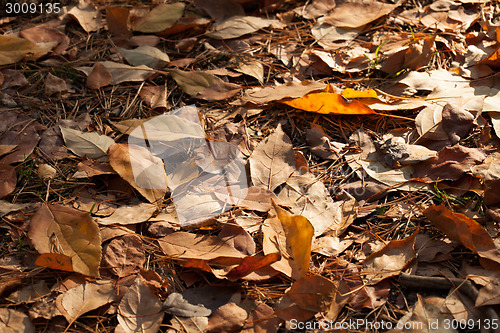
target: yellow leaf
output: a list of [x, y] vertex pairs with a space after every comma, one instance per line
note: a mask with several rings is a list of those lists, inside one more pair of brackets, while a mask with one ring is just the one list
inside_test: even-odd
[[306, 111], [324, 114], [344, 114], [348, 115], [369, 114], [378, 114], [367, 106], [359, 101], [355, 100], [356, 101], [347, 102], [340, 94], [325, 92], [320, 92], [318, 93], [312, 93], [299, 98], [298, 98], [283, 102], [290, 106]]
[[357, 91], [353, 89], [349, 88], [347, 88], [342, 91], [341, 95], [346, 98], [350, 99], [359, 98], [371, 98], [378, 99], [378, 97], [376, 91], [372, 89], [367, 90], [363, 91]]
[[308, 219], [300, 215], [293, 215], [284, 209], [283, 209], [278, 206], [271, 200], [274, 208], [277, 214], [278, 219], [281, 221], [287, 240], [287, 246], [294, 261], [298, 269], [298, 277], [296, 278], [304, 277], [308, 271], [310, 261], [312, 238], [314, 234], [314, 229]]

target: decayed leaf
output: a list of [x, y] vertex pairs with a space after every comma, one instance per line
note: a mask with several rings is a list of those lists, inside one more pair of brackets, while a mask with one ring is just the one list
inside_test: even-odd
[[112, 144], [108, 150], [108, 155], [109, 163], [118, 174], [131, 185], [143, 196], [150, 202], [153, 203], [164, 198], [167, 192], [167, 185], [165, 169], [162, 160], [154, 156], [145, 148], [133, 145], [121, 144]]
[[13, 192], [17, 183], [17, 177], [16, 173], [15, 168], [9, 165], [4, 164], [0, 164], [0, 198], [6, 197], [8, 195]]
[[108, 280], [100, 280], [90, 283], [84, 283], [70, 289], [57, 297], [56, 303], [57, 307], [68, 321], [68, 322], [73, 323], [77, 318], [86, 313], [114, 301], [115, 295], [114, 288], [112, 282]]
[[260, 17], [248, 16], [234, 16], [219, 22], [214, 25], [213, 30], [207, 34], [210, 37], [218, 39], [228, 39], [235, 38], [251, 33], [255, 32], [261, 29], [269, 26], [273, 24], [280, 24], [276, 19], [265, 19]]
[[145, 203], [141, 203], [137, 205], [121, 206], [114, 211], [109, 217], [99, 218], [97, 220], [98, 223], [102, 225], [108, 225], [117, 224], [122, 225], [135, 224], [147, 221], [154, 213], [157, 209], [157, 206], [151, 204]]
[[158, 86], [145, 86], [140, 90], [139, 95], [145, 102], [148, 105], [152, 108], [162, 108], [167, 109], [168, 105], [167, 98], [168, 96], [166, 87]]
[[306, 141], [311, 147], [311, 152], [316, 155], [324, 159], [339, 159], [341, 150], [346, 146], [346, 144], [335, 142], [326, 134], [321, 126], [317, 124], [311, 124], [311, 128], [307, 130], [306, 137]]
[[7, 297], [7, 301], [8, 300], [13, 303], [33, 303], [37, 299], [39, 299], [51, 293], [50, 289], [49, 289], [45, 280], [42, 280], [36, 283], [28, 285], [16, 291]]
[[415, 259], [416, 255], [414, 247], [416, 236], [418, 234], [418, 230], [404, 240], [392, 240], [380, 250], [372, 254], [365, 259], [363, 263], [363, 269], [362, 271], [367, 284], [375, 284], [389, 277], [396, 276]]
[[47, 27], [42, 25], [38, 25], [21, 31], [19, 35], [24, 38], [36, 44], [38, 47], [49, 50], [53, 50], [53, 54], [61, 54], [66, 50], [70, 43], [70, 38], [60, 31], [54, 28]]
[[97, 71], [99, 75], [96, 74], [96, 78], [92, 78], [90, 85], [93, 89], [98, 89], [96, 87], [102, 87], [109, 79], [108, 73], [100, 69], [98, 72], [95, 68], [99, 64], [105, 67], [112, 77], [111, 84], [116, 85], [123, 82], [142, 82], [156, 73], [149, 67], [144, 65], [136, 66], [136, 67], [109, 61], [105, 61], [103, 62], [97, 62], [94, 67], [81, 67], [75, 68], [90, 76], [94, 71]]
[[20, 210], [28, 206], [28, 204], [12, 204], [6, 201], [2, 200], [0, 200], [0, 217], [2, 217], [7, 214], [11, 212]]
[[11, 36], [0, 35], [0, 65], [6, 65], [15, 63], [25, 58], [31, 58], [35, 59], [41, 56], [48, 51], [39, 47], [33, 43], [25, 39]]
[[113, 273], [119, 277], [124, 277], [139, 272], [143, 267], [146, 259], [145, 257], [145, 253], [142, 241], [140, 237], [136, 235], [125, 235], [121, 237], [113, 239], [105, 248], [103, 258], [103, 267], [109, 267]]
[[453, 212], [442, 205], [432, 205], [424, 211], [424, 214], [434, 226], [444, 233], [453, 240], [457, 241], [470, 250], [482, 257], [500, 263], [500, 252], [495, 246], [491, 237], [488, 233], [479, 223], [463, 214]]
[[126, 333], [128, 332], [156, 333], [159, 329], [165, 313], [162, 310], [162, 304], [158, 298], [144, 282], [143, 282], [141, 277], [138, 277], [133, 284], [127, 291], [120, 302], [119, 306], [118, 321]]
[[250, 170], [252, 181], [255, 186], [260, 186], [272, 191], [287, 180], [295, 170], [295, 158], [292, 147], [291, 141], [283, 131], [280, 124], [275, 131], [262, 142], [257, 147], [253, 152], [250, 158]]
[[244, 324], [247, 318], [247, 314], [246, 310], [240, 307], [234, 303], [230, 302], [222, 306], [215, 311], [210, 318], [208, 323], [206, 327], [206, 332], [235, 332], [239, 330]]
[[109, 31], [115, 36], [123, 36], [123, 37], [127, 36], [131, 33], [128, 28], [128, 20], [130, 12], [129, 9], [120, 7], [106, 7], [106, 21]]
[[303, 97], [302, 97], [288, 101], [283, 101], [283, 103], [301, 110], [323, 114], [345, 114], [349, 115], [360, 114], [375, 114], [377, 113], [361, 102], [356, 100], [348, 102], [339, 94], [328, 92], [321, 92], [319, 93], [311, 93]]
[[239, 85], [222, 81], [222, 80], [215, 75], [199, 71], [189, 72], [176, 69], [171, 71], [171, 75], [181, 88], [185, 92], [192, 96], [199, 98], [213, 101], [227, 99], [237, 94], [241, 88]]
[[184, 232], [175, 232], [158, 240], [163, 252], [169, 257], [181, 259], [198, 259], [207, 260], [214, 259], [218, 257], [242, 258], [246, 255], [238, 251], [233, 247], [227, 244], [218, 237], [205, 235], [200, 235]]
[[155, 47], [144, 45], [142, 45], [134, 49], [130, 50], [118, 47], [119, 52], [124, 55], [124, 56], [131, 65], [136, 66], [145, 65], [151, 68], [160, 69], [166, 66], [170, 61], [168, 55], [164, 53]]
[[97, 63], [92, 69], [88, 75], [86, 81], [86, 86], [90, 89], [99, 89], [112, 83], [113, 81], [113, 77], [110, 71], [101, 63]]
[[99, 231], [97, 224], [93, 221], [88, 213], [81, 212], [71, 208], [58, 205], [43, 205], [35, 214], [31, 219], [28, 234], [34, 246], [39, 253], [59, 253], [71, 257], [73, 269], [73, 271], [86, 275], [93, 276], [99, 276], [98, 269], [101, 258], [101, 241]]
[[44, 89], [46, 96], [50, 96], [54, 94], [67, 92], [68, 88], [65, 80], [54, 75], [50, 73], [46, 76]]
[[109, 147], [114, 144], [114, 140], [110, 137], [93, 132], [84, 132], [64, 127], [60, 127], [66, 146], [74, 153], [79, 156], [87, 156], [88, 158], [97, 159], [106, 156]]
[[314, 229], [310, 222], [304, 216], [298, 215], [294, 215], [283, 209], [273, 203], [274, 209], [276, 210], [277, 216], [282, 223], [286, 238], [287, 245], [289, 249], [289, 253], [292, 257], [297, 266], [298, 270], [296, 278], [300, 278], [306, 275], [309, 269], [311, 250], [312, 239], [314, 235]]
[[139, 19], [135, 24], [133, 30], [146, 33], [153, 33], [160, 32], [174, 25], [182, 16], [185, 8], [185, 4], [181, 2], [175, 2], [177, 3], [165, 4], [161, 4], [156, 7], [144, 16]]
[[7, 308], [0, 308], [0, 331], [7, 333], [16, 333], [20, 332], [29, 333], [35, 332], [35, 328], [30, 319], [28, 315], [16, 310]]

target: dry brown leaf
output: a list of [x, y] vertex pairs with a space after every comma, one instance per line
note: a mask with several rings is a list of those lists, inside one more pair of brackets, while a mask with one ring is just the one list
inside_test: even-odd
[[115, 143], [113, 139], [107, 136], [98, 134], [97, 132], [83, 132], [69, 128], [64, 127], [60, 127], [60, 129], [66, 145], [72, 152], [79, 156], [86, 156], [93, 159], [98, 159], [105, 156], [109, 147]]
[[490, 205], [496, 204], [500, 202], [500, 195], [498, 189], [500, 185], [500, 153], [496, 152], [488, 155], [482, 164], [472, 167], [472, 171], [474, 175], [481, 177], [484, 183], [484, 198], [485, 204]]
[[93, 221], [88, 213], [81, 212], [71, 208], [58, 205], [43, 205], [30, 220], [28, 236], [39, 253], [59, 253], [71, 257], [72, 265], [75, 272], [94, 277], [100, 275], [98, 270], [101, 258], [101, 240], [97, 224]]
[[226, 277], [230, 280], [236, 280], [245, 276], [256, 270], [263, 268], [281, 259], [280, 253], [272, 253], [265, 256], [249, 256], [244, 258], [238, 266], [230, 270]]
[[128, 21], [130, 12], [129, 9], [120, 7], [106, 7], [106, 21], [108, 29], [112, 35], [120, 37], [126, 37], [130, 35], [130, 32], [128, 28]]
[[239, 258], [245, 257], [245, 255], [226, 243], [218, 237], [205, 235], [201, 235], [185, 232], [175, 232], [158, 240], [163, 252], [169, 257], [179, 259], [195, 259], [208, 260], [220, 257]]
[[249, 61], [243, 61], [238, 64], [238, 67], [235, 68], [236, 71], [247, 75], [255, 78], [260, 82], [258, 83], [263, 84], [264, 80], [264, 68], [261, 62], [255, 60], [251, 60]]
[[53, 54], [60, 54], [64, 52], [69, 47], [70, 41], [69, 37], [57, 29], [43, 26], [36, 26], [21, 31], [19, 35], [24, 38], [34, 43], [39, 47], [45, 49], [53, 51]]
[[364, 276], [363, 276], [367, 284], [373, 285], [389, 277], [396, 276], [416, 258], [416, 253], [414, 248], [416, 236], [418, 234], [418, 230], [403, 240], [392, 240], [380, 250], [373, 253], [364, 260], [362, 272]]
[[86, 86], [90, 89], [99, 89], [112, 83], [113, 77], [110, 71], [101, 63], [97, 63], [88, 75], [86, 81]]
[[77, 5], [73, 7], [68, 11], [64, 17], [69, 16], [76, 20], [84, 30], [88, 33], [98, 30], [102, 26], [101, 17], [99, 11], [95, 8], [91, 1], [83, 0], [79, 0]]
[[100, 280], [90, 283], [84, 283], [70, 289], [57, 297], [56, 304], [58, 309], [64, 316], [68, 322], [72, 323], [83, 314], [107, 304], [113, 302], [115, 298], [114, 288], [112, 282], [108, 280]]
[[361, 2], [363, 1], [349, 1], [336, 6], [333, 10], [331, 14], [324, 18], [324, 22], [337, 27], [348, 28], [359, 28], [383, 16], [388, 14], [398, 6], [375, 1]]
[[241, 4], [236, 1], [232, 0], [195, 0], [196, 6], [206, 11], [209, 16], [213, 19], [217, 19], [226, 18], [234, 16], [244, 16], [245, 12]]
[[422, 68], [428, 66], [436, 50], [435, 43], [435, 36], [432, 36], [413, 41], [410, 43], [409, 47], [406, 51], [404, 57], [404, 65], [410, 69], [417, 70]]
[[267, 27], [271, 25], [278, 25], [281, 23], [275, 19], [265, 19], [260, 17], [248, 16], [234, 16], [218, 22], [213, 26], [213, 30], [207, 34], [209, 37], [217, 39], [230, 39], [240, 37], [246, 34], [252, 33]]
[[143, 267], [146, 260], [145, 256], [145, 252], [141, 238], [136, 235], [125, 235], [121, 237], [113, 239], [110, 243], [105, 246], [103, 257], [103, 267], [109, 268], [113, 273], [119, 277], [124, 277], [139, 272]]
[[[158, 108], [163, 108], [167, 110], [168, 106], [167, 98], [168, 96], [166, 87], [158, 86], [145, 86], [140, 90], [139, 95], [146, 103], [148, 105], [153, 109]], [[121, 123], [124, 121], [120, 122]]]
[[121, 206], [114, 211], [109, 217], [99, 218], [96, 221], [101, 225], [111, 225], [115, 224], [122, 225], [135, 224], [144, 222], [151, 218], [157, 209], [157, 206], [151, 204], [145, 203], [140, 203], [137, 205]]
[[247, 314], [246, 310], [240, 307], [234, 303], [230, 302], [222, 306], [215, 311], [210, 318], [206, 327], [206, 332], [235, 332], [241, 329], [245, 322], [247, 318]]
[[50, 96], [57, 93], [63, 93], [68, 91], [68, 87], [65, 80], [62, 79], [50, 73], [46, 76], [44, 89], [46, 96]]
[[296, 98], [301, 97], [313, 91], [324, 90], [327, 86], [326, 84], [315, 81], [303, 81], [299, 83], [295, 82], [291, 82], [281, 85], [261, 88], [261, 87], [245, 90], [244, 96], [241, 99], [245, 102], [250, 102], [260, 104], [268, 103], [274, 101], [279, 101], [285, 98]]
[[292, 147], [291, 141], [283, 131], [280, 124], [272, 134], [270, 135], [257, 146], [250, 157], [250, 172], [253, 184], [264, 188], [273, 191], [280, 185], [284, 183], [292, 174], [295, 170], [295, 158]]
[[108, 155], [109, 163], [118, 174], [131, 185], [144, 197], [150, 202], [153, 203], [163, 199], [167, 192], [167, 181], [164, 166], [162, 160], [154, 156], [145, 148], [133, 145], [121, 144], [112, 144], [108, 150]]
[[[91, 75], [96, 67], [99, 64], [105, 67], [112, 77], [111, 84], [116, 85], [123, 82], [142, 82], [155, 74], [154, 70], [149, 67], [144, 65], [136, 66], [136, 67], [109, 61], [104, 61], [102, 62], [98, 62], [92, 67], [77, 67], [76, 69], [85, 73], [87, 77]], [[98, 72], [89, 84], [92, 89], [97, 89], [105, 85], [109, 80], [109, 75], [103, 69], [99, 68]]]
[[211, 315], [212, 311], [201, 304], [195, 305], [184, 299], [183, 295], [176, 292], [172, 292], [166, 299], [163, 305], [163, 310], [168, 313], [176, 316], [189, 317], [203, 317]]
[[242, 227], [234, 223], [226, 223], [222, 228], [218, 236], [220, 238], [228, 244], [232, 246], [239, 251], [248, 255], [252, 255], [255, 254], [256, 246], [255, 242], [251, 235]]
[[102, 163], [91, 159], [87, 159], [77, 164], [77, 172], [72, 176], [75, 178], [87, 178], [100, 175], [109, 174], [115, 174], [114, 170], [111, 167], [108, 163]]
[[269, 306], [264, 303], [260, 303], [253, 311], [248, 318], [241, 332], [244, 333], [257, 333], [276, 332], [281, 321], [279, 318], [274, 315], [274, 310]]
[[127, 291], [118, 305], [119, 311], [117, 320], [126, 333], [131, 332], [154, 333], [158, 332], [164, 316], [164, 312], [162, 310], [162, 304], [158, 298], [144, 282], [143, 282], [141, 277], [137, 277], [132, 285]]
[[491, 237], [488, 233], [479, 223], [463, 214], [453, 212], [442, 205], [432, 205], [424, 211], [424, 214], [434, 226], [444, 233], [453, 240], [458, 242], [481, 257], [500, 263], [500, 252], [495, 246]]
[[133, 30], [145, 33], [157, 33], [167, 29], [174, 25], [182, 16], [184, 12], [185, 4], [181, 2], [174, 3], [166, 4], [161, 4], [152, 9], [152, 10], [142, 17], [135, 22]]
[[160, 69], [165, 67], [170, 61], [168, 55], [164, 53], [155, 47], [144, 45], [140, 46], [130, 50], [119, 47], [117, 48], [119, 52], [123, 55], [129, 64], [133, 66], [139, 66], [143, 65], [147, 66], [151, 68]]
[[239, 85], [222, 81], [221, 79], [214, 75], [206, 72], [196, 71], [191, 72], [174, 69], [171, 74], [174, 79], [183, 91], [195, 97], [212, 101], [219, 100], [223, 100], [231, 97], [237, 94], [241, 88]]
[[0, 308], [0, 331], [7, 333], [16, 333], [20, 332], [29, 333], [35, 333], [35, 328], [30, 319], [30, 317], [22, 312], [13, 309], [5, 308]]
[[6, 197], [8, 195], [14, 191], [17, 183], [17, 177], [16, 173], [15, 168], [9, 165], [4, 164], [0, 164], [0, 198]]
[[38, 46], [30, 41], [26, 39], [10, 36], [0, 35], [0, 65], [6, 65], [15, 63], [20, 61], [23, 59], [36, 59], [41, 56], [48, 52], [47, 50]]

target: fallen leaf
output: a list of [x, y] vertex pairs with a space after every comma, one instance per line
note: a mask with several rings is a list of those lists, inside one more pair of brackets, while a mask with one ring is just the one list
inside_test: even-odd
[[286, 240], [289, 251], [298, 269], [296, 279], [305, 276], [309, 270], [312, 239], [314, 235], [314, 229], [310, 222], [303, 216], [299, 215], [293, 215], [272, 202], [278, 218], [282, 224], [285, 232]]
[[283, 103], [301, 110], [323, 114], [344, 114], [348, 115], [369, 114], [377, 114], [377, 113], [361, 102], [356, 100], [348, 102], [339, 94], [326, 92], [321, 92], [317, 93], [311, 93], [305, 96], [287, 101], [283, 101]]
[[163, 199], [167, 192], [167, 181], [164, 166], [162, 160], [154, 156], [145, 148], [133, 145], [121, 144], [112, 144], [108, 150], [108, 160], [113, 169], [145, 198], [150, 202], [153, 203]]
[[167, 88], [159, 86], [145, 86], [140, 90], [139, 95], [145, 102], [149, 106], [154, 109], [158, 108], [162, 108], [167, 109], [168, 107], [167, 96], [168, 98]]
[[377, 94], [375, 90], [371, 89], [362, 91], [358, 91], [351, 88], [346, 88], [342, 91], [341, 96], [348, 99], [361, 98], [366, 98], [379, 99]]
[[141, 238], [136, 235], [125, 235], [121, 237], [113, 239], [110, 243], [105, 246], [103, 257], [103, 268], [108, 268], [116, 275], [121, 278], [133, 274], [138, 273], [144, 266], [145, 260], [146, 262], [145, 252]]
[[112, 83], [113, 81], [113, 77], [110, 71], [101, 63], [97, 63], [92, 69], [88, 75], [86, 81], [86, 86], [90, 89], [99, 89]]
[[64, 127], [60, 127], [66, 146], [74, 153], [79, 156], [87, 156], [88, 158], [97, 159], [106, 156], [109, 147], [115, 143], [113, 139], [107, 136], [99, 134], [95, 132], [83, 132]]
[[10, 36], [0, 35], [0, 65], [4, 65], [13, 64], [18, 62], [24, 59], [36, 59], [48, 52], [47, 50], [39, 47], [35, 44], [31, 42], [26, 39]]
[[3, 200], [0, 200], [0, 217], [2, 217], [10, 213], [10, 212], [17, 211], [21, 210], [29, 206], [27, 205], [29, 204], [13, 204]]
[[232, 246], [242, 253], [246, 253], [247, 255], [251, 255], [255, 254], [256, 246], [255, 242], [251, 235], [242, 227], [234, 223], [226, 223], [222, 228], [218, 236], [220, 238], [228, 244]]
[[367, 284], [373, 285], [389, 277], [396, 276], [416, 258], [416, 253], [414, 248], [416, 236], [418, 234], [418, 230], [403, 240], [392, 240], [380, 250], [377, 251], [369, 255], [363, 262], [363, 267], [362, 271], [363, 277]]
[[30, 333], [35, 333], [35, 328], [30, 319], [30, 317], [22, 312], [13, 309], [5, 308], [0, 308], [0, 331], [7, 333], [15, 333], [19, 332]]
[[74, 270], [71, 257], [63, 254], [55, 253], [42, 253], [35, 262], [35, 265], [46, 267], [53, 269], [65, 271], [69, 272], [73, 272]]
[[260, 87], [251, 89], [247, 89], [241, 99], [245, 102], [250, 102], [260, 104], [268, 103], [274, 101], [279, 101], [285, 98], [299, 98], [313, 91], [324, 90], [327, 85], [323, 83], [315, 81], [303, 81], [301, 82], [290, 82], [282, 85], [266, 87]]
[[249, 60], [251, 61], [245, 61], [238, 64], [238, 67], [235, 68], [236, 71], [253, 77], [257, 79], [262, 85], [264, 81], [264, 69], [262, 63], [258, 61], [254, 60]]
[[279, 260], [281, 256], [279, 253], [271, 253], [264, 256], [249, 256], [244, 258], [238, 266], [230, 270], [226, 277], [230, 280], [236, 280], [245, 276], [254, 271], [269, 265]]
[[97, 224], [93, 221], [88, 213], [81, 212], [71, 208], [58, 205], [43, 205], [30, 220], [28, 235], [37, 251], [42, 254], [45, 253], [59, 253], [71, 257], [73, 269], [73, 271], [86, 275], [95, 277], [99, 275], [98, 270], [101, 258], [101, 241], [99, 231]]
[[106, 21], [108, 29], [112, 35], [122, 37], [126, 37], [131, 34], [128, 28], [128, 21], [130, 12], [129, 9], [120, 7], [106, 7]]
[[247, 318], [247, 314], [246, 310], [240, 307], [234, 303], [230, 302], [222, 306], [215, 311], [211, 316], [206, 327], [206, 332], [235, 332], [241, 329], [245, 322]]
[[260, 17], [250, 16], [233, 16], [218, 22], [213, 26], [213, 30], [207, 34], [209, 37], [217, 39], [230, 39], [240, 37], [246, 34], [252, 33], [269, 26], [273, 24], [279, 24], [279, 21], [275, 19], [265, 19]]
[[98, 30], [102, 24], [100, 14], [99, 12], [90, 1], [83, 0], [79, 0], [77, 5], [71, 8], [64, 16], [69, 16], [76, 20], [84, 30], [88, 33]]
[[154, 333], [158, 332], [164, 316], [164, 312], [162, 310], [162, 304], [158, 298], [144, 282], [143, 282], [141, 277], [137, 277], [132, 285], [127, 291], [118, 305], [119, 310], [117, 319], [125, 332], [131, 332]]
[[40, 25], [23, 30], [19, 33], [20, 37], [24, 38], [34, 43], [39, 47], [43, 49], [52, 50], [54, 54], [60, 54], [64, 52], [69, 47], [70, 41], [69, 37], [60, 31], [54, 28], [47, 27]]
[[91, 159], [87, 159], [80, 162], [76, 165], [78, 171], [73, 174], [73, 178], [87, 178], [107, 174], [115, 174], [114, 170], [111, 167], [108, 163], [102, 163]]
[[202, 235], [179, 231], [166, 236], [158, 240], [161, 248], [166, 256], [179, 259], [195, 259], [208, 260], [220, 257], [240, 258], [244, 258], [246, 255], [238, 251], [233, 247], [227, 244], [219, 238], [214, 236]]
[[70, 289], [57, 297], [56, 303], [57, 307], [61, 312], [69, 323], [73, 323], [78, 318], [82, 315], [88, 312], [110, 303], [114, 301], [115, 297], [114, 287], [111, 281], [107, 280], [100, 280], [90, 283], [84, 283]]
[[293, 151], [291, 142], [279, 124], [275, 131], [257, 146], [250, 157], [250, 172], [252, 181], [255, 186], [259, 186], [267, 189], [273, 191], [280, 185], [284, 183], [292, 174], [295, 170], [295, 157]]
[[474, 117], [471, 113], [458, 106], [448, 103], [443, 107], [442, 114], [442, 123], [443, 129], [447, 134], [450, 140], [452, 145], [458, 143], [461, 139], [466, 137], [471, 129], [473, 125]]
[[307, 130], [306, 136], [306, 140], [310, 147], [312, 153], [324, 159], [331, 159], [335, 160], [340, 158], [342, 149], [347, 145], [343, 143], [335, 142], [326, 134], [321, 126], [317, 124], [311, 124], [311, 128]]
[[133, 30], [145, 33], [155, 33], [160, 32], [174, 25], [182, 16], [184, 12], [185, 4], [181, 2], [177, 2], [175, 3], [165, 4], [161, 4], [152, 9], [152, 10], [142, 17], [138, 19], [134, 25]]
[[356, 28], [361, 27], [383, 16], [388, 14], [399, 5], [388, 4], [376, 1], [363, 2], [361, 1], [349, 1], [336, 6], [333, 10], [331, 14], [324, 18], [324, 22], [337, 27], [346, 28]]
[[17, 177], [16, 173], [15, 168], [9, 165], [4, 164], [0, 164], [0, 198], [3, 198], [7, 196], [12, 193], [15, 189], [17, 182]]
[[484, 184], [484, 198], [485, 204], [489, 205], [493, 205], [500, 202], [500, 197], [498, 187], [500, 184], [500, 152], [489, 153], [483, 163], [472, 167], [472, 173], [476, 176], [480, 176]]
[[16, 291], [7, 297], [6, 299], [13, 303], [32, 303], [39, 299], [43, 298], [45, 296], [50, 294], [51, 292], [46, 283], [44, 279], [38, 282], [28, 285]]
[[189, 302], [179, 293], [173, 292], [168, 296], [163, 304], [163, 310], [168, 313], [173, 315], [185, 317], [190, 317], [211, 316], [212, 311], [201, 304], [194, 305]]
[[216, 76], [205, 72], [197, 71], [189, 72], [175, 69], [170, 72], [173, 78], [181, 88], [185, 92], [192, 96], [213, 101], [216, 100], [221, 100], [229, 98], [237, 94], [241, 88], [239, 85], [225, 82]]
[[453, 212], [442, 205], [433, 205], [424, 210], [424, 215], [433, 225], [450, 238], [458, 242], [481, 257], [500, 263], [500, 252], [495, 246], [491, 237], [488, 233], [479, 223], [463, 214]]
[[207, 12], [212, 19], [228, 18], [234, 16], [244, 16], [245, 12], [241, 4], [236, 1], [230, 0], [195, 0], [196, 6], [202, 9]]
[[269, 306], [264, 303], [260, 303], [253, 311], [248, 318], [241, 332], [244, 333], [256, 333], [273, 332], [277, 332], [281, 320], [274, 315], [274, 310]]
[[149, 67], [144, 65], [136, 66], [136, 67], [109, 61], [102, 62], [98, 62], [92, 67], [77, 67], [76, 69], [85, 73], [88, 77], [95, 71], [97, 72], [89, 83], [92, 89], [99, 89], [93, 87], [101, 87], [105, 85], [109, 79], [108, 73], [101, 69], [97, 70], [95, 66], [101, 65], [105, 67], [112, 77], [111, 84], [116, 85], [123, 82], [141, 82], [155, 74], [154, 70]]
[[160, 69], [165, 67], [170, 61], [168, 55], [164, 53], [157, 48], [151, 46], [143, 45], [131, 50], [129, 50], [119, 47], [118, 46], [118, 51], [124, 56], [129, 64], [136, 66], [144, 65], [151, 68]]
[[154, 205], [146, 203], [140, 203], [136, 205], [119, 206], [109, 217], [99, 218], [95, 220], [101, 225], [111, 225], [116, 224], [121, 225], [125, 225], [141, 223], [149, 220], [158, 208]]

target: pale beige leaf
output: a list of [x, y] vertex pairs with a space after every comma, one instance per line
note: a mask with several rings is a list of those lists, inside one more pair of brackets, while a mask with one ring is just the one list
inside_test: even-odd
[[237, 331], [242, 328], [247, 318], [247, 313], [245, 310], [234, 303], [230, 302], [222, 306], [215, 311], [210, 318], [210, 319], [206, 328], [206, 332], [233, 332]]
[[282, 85], [269, 87], [260, 87], [246, 90], [242, 99], [244, 102], [265, 103], [281, 100], [285, 98], [297, 98], [302, 97], [310, 92], [325, 89], [327, 85], [323, 83], [315, 81], [303, 81], [299, 83], [295, 82], [290, 82]]
[[177, 3], [165, 4], [160, 4], [154, 8], [144, 16], [139, 19], [135, 24], [133, 30], [146, 33], [153, 33], [160, 32], [172, 26], [180, 19], [184, 12], [185, 4], [181, 2], [175, 2]]
[[58, 205], [43, 205], [30, 220], [28, 236], [39, 253], [59, 253], [71, 257], [72, 265], [74, 271], [85, 275], [94, 276], [99, 276], [98, 270], [101, 258], [101, 240], [97, 224], [93, 221], [88, 213], [81, 212], [72, 208]]
[[72, 152], [79, 156], [87, 156], [88, 158], [97, 159], [105, 156], [110, 146], [115, 143], [113, 139], [107, 136], [98, 134], [97, 132], [84, 132], [60, 126], [61, 131], [66, 145]]
[[16, 310], [7, 308], [0, 308], [0, 331], [4, 333], [17, 333], [21, 332], [26, 333], [31, 333], [36, 331], [28, 315]]
[[72, 8], [68, 11], [66, 15], [70, 16], [76, 20], [87, 33], [98, 30], [102, 23], [99, 11], [95, 8], [91, 1], [79, 0], [77, 5]]
[[295, 170], [295, 156], [293, 152], [291, 141], [283, 131], [280, 124], [273, 133], [259, 144], [250, 157], [250, 166], [251, 178], [254, 185], [266, 188], [271, 191], [288, 180]]
[[110, 280], [99, 280], [95, 282], [81, 284], [73, 288], [58, 296], [56, 303], [58, 308], [69, 322], [74, 322], [77, 318], [86, 313], [114, 301], [115, 295], [113, 284]]
[[131, 65], [136, 66], [145, 65], [151, 68], [160, 69], [166, 66], [170, 61], [168, 55], [164, 53], [155, 47], [144, 45], [142, 45], [134, 49], [130, 50], [118, 47], [118, 51], [124, 56]]
[[254, 60], [249, 60], [251, 61], [246, 61], [242, 62], [241, 61], [235, 69], [235, 70], [241, 73], [251, 76], [255, 78], [262, 84], [264, 80], [264, 69], [262, 63], [258, 61]]
[[108, 152], [109, 163], [116, 172], [150, 202], [153, 203], [164, 198], [167, 192], [167, 185], [165, 169], [162, 160], [154, 156], [145, 148], [133, 145], [121, 144], [114, 144], [109, 147]]
[[[111, 84], [116, 85], [123, 82], [141, 82], [145, 80], [151, 76], [155, 74], [154, 70], [149, 67], [144, 65], [136, 66], [131, 66], [124, 64], [108, 61], [98, 62], [97, 61], [96, 66], [99, 64], [103, 66], [108, 70], [112, 77]], [[77, 67], [76, 69], [83, 72], [89, 77], [95, 67]]]
[[11, 36], [0, 35], [0, 65], [6, 65], [15, 63], [20, 61], [25, 58], [38, 58], [49, 51], [39, 47], [35, 44], [25, 39]]
[[96, 219], [99, 224], [104, 225], [108, 225], [117, 224], [122, 225], [135, 224], [147, 221], [154, 213], [157, 209], [157, 206], [151, 204], [145, 203], [141, 203], [137, 205], [121, 206], [114, 211], [109, 217], [101, 218]]
[[219, 22], [214, 25], [213, 30], [207, 34], [210, 37], [217, 39], [228, 39], [235, 38], [251, 33], [255, 32], [261, 29], [269, 26], [273, 24], [279, 24], [279, 21], [275, 19], [267, 19], [259, 17], [249, 16], [234, 16]]
[[247, 256], [233, 247], [229, 245], [219, 238], [214, 236], [202, 235], [198, 235], [193, 233], [183, 232], [175, 232], [158, 240], [163, 252], [169, 257], [176, 259], [197, 259], [208, 260], [220, 257], [242, 258]]
[[162, 304], [158, 298], [142, 280], [139, 276], [123, 297], [119, 305], [118, 321], [126, 333], [127, 332], [131, 332], [154, 333], [158, 332], [164, 316], [164, 312], [162, 310]]

